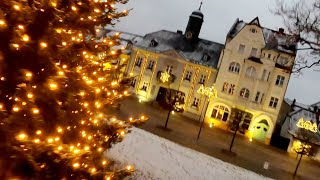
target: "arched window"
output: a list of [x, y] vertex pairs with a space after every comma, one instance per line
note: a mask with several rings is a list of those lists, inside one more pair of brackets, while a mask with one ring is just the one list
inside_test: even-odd
[[230, 111], [229, 113], [229, 109], [222, 105], [218, 105], [214, 107], [212, 113], [211, 117], [219, 120], [226, 121], [227, 121]]
[[240, 64], [235, 62], [232, 62], [229, 67], [229, 70], [230, 72], [239, 73], [240, 69]]
[[256, 75], [256, 70], [253, 66], [249, 66], [251, 67], [247, 68], [246, 72], [246, 76], [249, 77], [254, 78]]
[[248, 99], [250, 94], [249, 90], [246, 88], [242, 88], [244, 89], [241, 89], [240, 93], [240, 97], [242, 97]]

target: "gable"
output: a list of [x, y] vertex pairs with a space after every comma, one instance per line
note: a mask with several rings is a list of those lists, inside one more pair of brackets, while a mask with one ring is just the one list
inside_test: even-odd
[[251, 24], [248, 24], [244, 26], [239, 32], [229, 43], [232, 44], [237, 47], [240, 45], [238, 44], [243, 44], [249, 47], [252, 47], [260, 49], [264, 48], [266, 44], [265, 45], [265, 40], [262, 28], [254, 24], [250, 25]]

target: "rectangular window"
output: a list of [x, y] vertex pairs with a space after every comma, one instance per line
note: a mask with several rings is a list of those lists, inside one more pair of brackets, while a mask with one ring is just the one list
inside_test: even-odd
[[191, 71], [187, 71], [185, 78], [185, 80], [191, 81], [192, 73]]
[[256, 48], [252, 48], [251, 52], [251, 56], [256, 57], [257, 57], [258, 49]]
[[269, 105], [269, 107], [276, 108], [277, 108], [277, 106], [279, 99], [274, 97], [271, 97]]
[[238, 54], [239, 53], [243, 54], [245, 50], [245, 45], [241, 44], [240, 45], [238, 50]]
[[271, 73], [272, 72], [269, 72], [266, 80], [267, 82], [269, 80]]
[[255, 98], [255, 102], [259, 102], [260, 96], [260, 92], [258, 91]]
[[148, 85], [148, 83], [146, 82], [144, 82], [142, 87], [141, 90], [146, 91], [147, 91]]
[[266, 78], [267, 70], [265, 68], [263, 71], [262, 78], [260, 79], [265, 80]]
[[233, 95], [235, 87], [235, 86], [236, 85], [225, 82], [223, 86], [223, 90], [222, 91], [228, 94]]
[[200, 77], [199, 84], [204, 84], [205, 82], [206, 76], [205, 75], [201, 75]]
[[143, 59], [142, 57], [138, 57], [135, 64], [136, 66], [141, 67], [141, 66]]
[[260, 104], [262, 104], [264, 96], [264, 95], [263, 93], [260, 100]]
[[149, 61], [149, 63], [147, 69], [148, 69], [152, 70], [154, 66], [155, 61]]
[[130, 84], [132, 87], [135, 87], [136, 83], [136, 79], [133, 79]]
[[275, 85], [276, 84], [278, 86], [283, 86], [285, 78], [284, 76], [278, 75], [276, 81]]
[[200, 99], [198, 98], [194, 98], [194, 100], [192, 104], [193, 107], [198, 107]]
[[173, 67], [174, 66], [168, 66], [167, 65], [166, 70], [170, 75], [172, 73]]
[[268, 59], [271, 59], [271, 54], [268, 54]]

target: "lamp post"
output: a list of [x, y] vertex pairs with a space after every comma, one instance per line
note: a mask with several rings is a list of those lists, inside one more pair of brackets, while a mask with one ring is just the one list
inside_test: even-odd
[[167, 128], [168, 122], [170, 117], [171, 111], [172, 113], [173, 100], [171, 99], [172, 94], [170, 86], [170, 79], [171, 75], [166, 71], [164, 72], [162, 72], [160, 77], [160, 81], [161, 79], [162, 83], [166, 83], [167, 81], [168, 85], [170, 94], [170, 99], [169, 104], [170, 102], [169, 107], [170, 105], [169, 111], [167, 115], [166, 121], [165, 124], [165, 128]]
[[[205, 100], [206, 103], [203, 104], [203, 106], [202, 110], [200, 114], [200, 120], [203, 119], [201, 123], [197, 138], [197, 140], [199, 139], [201, 132], [205, 119], [205, 115], [209, 105], [211, 98], [217, 98], [217, 91], [214, 84], [212, 87], [206, 87], [203, 85], [201, 85], [199, 89], [196, 91], [200, 94], [205, 96], [206, 97]], [[204, 110], [204, 114], [203, 116], [203, 112]], [[206, 108], [203, 107], [206, 106]]]

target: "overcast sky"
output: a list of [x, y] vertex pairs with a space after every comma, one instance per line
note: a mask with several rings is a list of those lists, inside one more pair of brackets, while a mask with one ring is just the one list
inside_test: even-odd
[[[202, 11], [205, 17], [201, 32], [199, 37], [224, 44], [226, 35], [237, 18], [244, 20], [245, 22], [249, 22], [253, 19], [258, 16], [260, 20], [261, 25], [275, 30], [283, 26], [282, 17], [274, 16], [270, 10], [275, 7], [275, 0], [204, 0]], [[128, 32], [140, 35], [164, 29], [172, 31], [181, 30], [185, 31], [189, 16], [193, 10], [198, 9], [201, 0], [130, 0], [126, 7], [129, 9], [134, 8], [128, 16], [124, 18], [117, 24], [116, 29], [122, 31]], [[299, 102], [309, 104], [320, 101], [320, 72], [315, 72], [311, 70], [304, 70], [302, 76], [297, 77], [292, 75], [286, 95], [286, 97], [291, 99], [295, 98]]]

